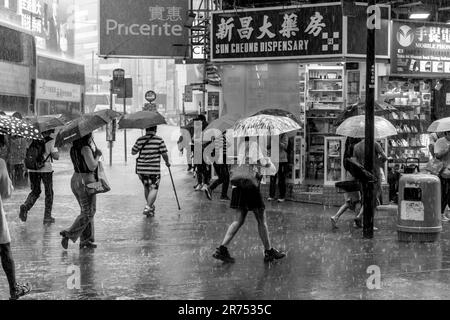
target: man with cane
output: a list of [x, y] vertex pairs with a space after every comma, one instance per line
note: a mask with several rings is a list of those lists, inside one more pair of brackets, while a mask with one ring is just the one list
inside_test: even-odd
[[143, 212], [144, 215], [148, 217], [155, 217], [155, 208], [154, 204], [157, 198], [159, 186], [161, 178], [161, 171], [160, 166], [162, 157], [170, 171], [170, 164], [166, 145], [162, 138], [156, 135], [157, 127], [152, 127], [147, 129], [146, 130], [146, 135], [138, 139], [132, 150], [132, 155], [138, 155], [136, 166], [136, 173], [144, 185], [145, 197], [147, 204]]

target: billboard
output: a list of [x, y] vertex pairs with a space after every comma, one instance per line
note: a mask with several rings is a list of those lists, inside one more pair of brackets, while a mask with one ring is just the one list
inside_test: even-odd
[[450, 26], [445, 24], [396, 20], [393, 23], [391, 46], [391, 74], [406, 74], [411, 75], [416, 74], [425, 75], [430, 74], [442, 75], [450, 73]]
[[103, 57], [141, 58], [146, 57], [176, 57], [183, 58], [189, 55], [189, 30], [184, 26], [189, 8], [189, 1], [182, 0], [100, 0], [99, 55]]
[[340, 2], [322, 5], [275, 8], [269, 10], [255, 9], [232, 11], [212, 12], [212, 45], [211, 52], [213, 61], [228, 61], [265, 60], [326, 57], [342, 56], [343, 50], [343, 27], [342, 8]]
[[19, 11], [22, 18], [22, 27], [32, 32], [36, 37], [36, 44], [39, 49], [57, 56], [64, 56], [69, 58], [73, 58], [74, 52], [74, 1], [68, 0], [28, 0], [21, 1]]

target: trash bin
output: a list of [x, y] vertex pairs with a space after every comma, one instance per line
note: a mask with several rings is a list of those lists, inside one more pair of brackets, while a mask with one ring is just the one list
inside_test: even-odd
[[442, 231], [441, 210], [441, 187], [440, 180], [437, 176], [422, 174], [407, 174], [400, 179], [399, 192], [398, 217], [398, 224], [397, 228], [399, 241], [414, 242], [434, 242], [438, 240]]

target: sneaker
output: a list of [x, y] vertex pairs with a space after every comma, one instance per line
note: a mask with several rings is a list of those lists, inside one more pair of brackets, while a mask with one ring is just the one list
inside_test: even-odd
[[330, 218], [330, 219], [332, 226], [333, 229], [338, 229], [337, 224], [337, 219], [333, 217]]
[[28, 213], [26, 209], [25, 205], [21, 205], [20, 208], [20, 210], [19, 217], [22, 222], [26, 222], [27, 220], [27, 213]]
[[196, 186], [195, 191], [197, 192], [202, 191], [203, 187], [204, 186], [200, 184]]
[[212, 200], [212, 192], [210, 188], [208, 187], [210, 186], [206, 186], [203, 190], [204, 191], [206, 195], [209, 200]]
[[155, 206], [150, 206], [152, 207], [147, 206], [146, 207], [143, 212], [143, 216], [144, 215], [148, 217], [154, 217], [155, 215], [155, 210], [156, 210]]
[[218, 248], [216, 252], [213, 256], [216, 259], [222, 261], [226, 263], [234, 263], [235, 261], [235, 259], [231, 257], [227, 248], [223, 246], [222, 246]]
[[30, 284], [26, 283], [25, 285], [20, 284], [16, 284], [15, 290], [14, 291], [11, 295], [10, 300], [17, 300], [22, 297], [30, 293], [32, 289]]
[[227, 202], [231, 200], [228, 196], [222, 196], [220, 199], [220, 201], [225, 202]]
[[44, 219], [43, 223], [46, 224], [54, 224], [56, 220], [54, 219], [56, 218], [54, 218], [50, 216], [51, 217], [48, 217], [44, 218]]
[[442, 215], [442, 220], [441, 218], [442, 222], [449, 222], [450, 220], [446, 215]]
[[265, 256], [264, 261], [267, 262], [271, 262], [273, 261], [282, 259], [286, 257], [286, 254], [275, 249], [270, 249], [272, 250], [265, 251]]
[[278, 203], [283, 203], [287, 200], [283, 199], [280, 199], [279, 198]]

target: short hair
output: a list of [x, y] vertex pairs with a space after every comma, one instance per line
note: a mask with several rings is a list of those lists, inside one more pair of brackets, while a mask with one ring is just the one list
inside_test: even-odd
[[148, 132], [156, 132], [157, 130], [157, 126], [153, 126], [155, 127], [150, 127], [145, 130]]

